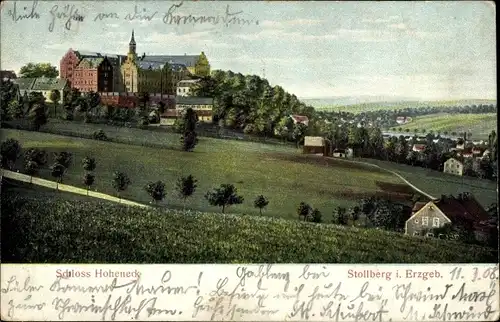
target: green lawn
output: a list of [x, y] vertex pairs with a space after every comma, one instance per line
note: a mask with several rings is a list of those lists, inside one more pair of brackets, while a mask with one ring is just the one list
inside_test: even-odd
[[7, 233], [2, 234], [2, 262], [29, 263], [229, 263], [463, 263], [487, 262], [492, 263], [498, 260], [498, 250], [436, 239], [417, 238], [380, 230], [338, 226], [330, 224], [319, 224], [262, 217], [169, 210], [150, 210], [109, 204], [95, 201], [89, 202], [20, 197], [2, 193], [1, 206], [1, 226]]
[[440, 113], [414, 117], [410, 123], [399, 126], [404, 130], [408, 128], [412, 134], [415, 128], [419, 130], [425, 129], [427, 132], [431, 131], [443, 133], [445, 131], [449, 133], [454, 132], [460, 133], [471, 131], [473, 139], [487, 139], [492, 130], [496, 130], [497, 126], [497, 116], [495, 113], [481, 114], [452, 114]]
[[376, 164], [383, 168], [397, 172], [418, 188], [428, 193], [434, 197], [438, 198], [443, 194], [447, 195], [451, 194], [456, 195], [463, 192], [471, 192], [484, 207], [486, 207], [498, 201], [497, 194], [497, 186], [495, 182], [481, 179], [463, 176], [462, 177], [444, 173], [419, 167], [413, 167], [408, 165], [369, 159], [357, 159], [360, 161]]
[[[319, 209], [329, 218], [335, 206], [349, 206], [355, 202], [357, 198], [348, 198], [352, 194], [371, 194], [384, 191], [383, 185], [401, 183], [398, 178], [382, 171], [375, 171], [368, 167], [347, 167], [340, 164], [328, 166], [322, 163], [321, 158], [311, 158], [301, 155], [296, 149], [257, 143], [201, 138], [194, 152], [184, 152], [172, 149], [161, 149], [68, 137], [44, 133], [1, 129], [2, 138], [13, 138], [20, 141], [23, 148], [37, 147], [48, 151], [50, 155], [49, 166], [52, 162], [52, 152], [67, 151], [73, 153], [74, 159], [73, 163], [64, 179], [64, 183], [83, 187], [82, 183], [83, 171], [81, 164], [82, 159], [88, 155], [96, 158], [97, 163], [95, 188], [100, 192], [113, 194], [112, 175], [115, 170], [122, 170], [130, 176], [132, 185], [121, 195], [125, 198], [144, 203], [151, 201], [143, 188], [150, 181], [161, 180], [166, 183], [168, 193], [163, 204], [173, 208], [182, 208], [182, 203], [174, 190], [176, 179], [182, 175], [192, 174], [199, 180], [197, 192], [188, 202], [188, 207], [192, 209], [213, 212], [218, 212], [218, 208], [209, 206], [203, 195], [209, 190], [223, 183], [234, 183], [245, 199], [244, 203], [227, 211], [250, 214], [258, 214], [258, 210], [253, 207], [253, 199], [261, 193], [270, 199], [269, 206], [264, 211], [264, 215], [292, 219], [296, 219], [296, 208], [300, 202], [304, 201]], [[171, 147], [177, 146], [179, 136], [171, 134], [119, 128], [133, 140], [155, 140]], [[42, 169], [39, 176], [50, 179], [50, 169]]]
[[313, 104], [317, 110], [327, 110], [347, 112], [358, 114], [364, 112], [387, 110], [394, 110], [408, 108], [414, 108], [430, 106], [440, 107], [445, 106], [460, 106], [484, 104], [488, 105], [493, 104], [497, 104], [495, 100], [478, 99], [476, 100], [459, 100], [437, 101], [412, 101], [390, 102], [376, 102], [364, 103], [349, 105], [343, 105], [335, 106], [337, 105], [324, 104], [320, 102]]

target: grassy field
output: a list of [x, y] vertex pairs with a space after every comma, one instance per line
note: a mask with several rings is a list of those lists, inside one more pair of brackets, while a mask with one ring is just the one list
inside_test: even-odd
[[443, 194], [447, 195], [451, 194], [456, 195], [463, 192], [471, 192], [482, 205], [486, 207], [498, 201], [497, 192], [497, 187], [496, 182], [463, 176], [461, 177], [419, 167], [413, 167], [408, 165], [369, 159], [356, 159], [359, 161], [366, 162], [378, 165], [383, 168], [395, 171], [417, 187], [423, 190], [433, 196], [438, 198]]
[[409, 129], [411, 133], [415, 129], [430, 131], [438, 132], [442, 133], [446, 131], [449, 133], [454, 132], [460, 133], [471, 131], [473, 139], [487, 139], [492, 130], [497, 130], [497, 115], [493, 113], [487, 114], [449, 114], [441, 113], [414, 117], [411, 123], [400, 126], [403, 129]]
[[[64, 178], [64, 183], [82, 187], [83, 170], [81, 166], [82, 159], [87, 156], [96, 157], [97, 165], [95, 186], [99, 192], [114, 194], [112, 186], [112, 175], [115, 170], [125, 171], [133, 181], [129, 188], [121, 195], [125, 198], [144, 203], [150, 202], [150, 198], [143, 188], [150, 181], [161, 180], [166, 183], [167, 195], [163, 204], [171, 208], [181, 208], [183, 204], [174, 189], [176, 180], [182, 175], [192, 174], [199, 180], [198, 188], [194, 195], [188, 202], [188, 208], [201, 211], [218, 212], [218, 208], [209, 206], [203, 194], [223, 183], [233, 183], [245, 199], [243, 204], [230, 208], [228, 212], [258, 214], [258, 210], [253, 207], [253, 201], [257, 195], [262, 194], [269, 198], [270, 204], [263, 212], [267, 216], [297, 219], [296, 208], [300, 202], [304, 201], [319, 209], [329, 218], [335, 206], [348, 206], [358, 201], [361, 196], [381, 195], [399, 198], [411, 198], [411, 192], [399, 179], [383, 171], [375, 171], [371, 168], [337, 162], [329, 165], [323, 159], [302, 155], [296, 149], [249, 142], [243, 142], [201, 138], [194, 152], [184, 152], [172, 149], [149, 148], [137, 145], [129, 145], [61, 136], [44, 133], [1, 129], [0, 133], [3, 139], [12, 138], [19, 140], [23, 148], [37, 147], [48, 151], [50, 159], [46, 168], [40, 171], [41, 178], [52, 179], [48, 167], [52, 162], [52, 152], [67, 151], [73, 153], [74, 161]], [[166, 147], [178, 146], [178, 135], [137, 130], [124, 131], [132, 139], [143, 140], [148, 137], [165, 143]], [[140, 136], [135, 131], [141, 132], [145, 136]], [[17, 168], [23, 167], [20, 161]]]
[[36, 196], [36, 191], [22, 198], [15, 192], [2, 189], [2, 202], [1, 227], [4, 232], [16, 232], [15, 236], [11, 233], [2, 233], [2, 262], [31, 263], [261, 263], [455, 263], [496, 262], [498, 257], [497, 250], [436, 239], [417, 238], [373, 229], [369, 230], [325, 224], [317, 224], [263, 217], [160, 209], [150, 210], [115, 205], [94, 201], [70, 201], [62, 199], [46, 198], [44, 194]]
[[348, 112], [356, 114], [364, 112], [384, 110], [394, 110], [408, 108], [415, 108], [427, 106], [433, 106], [437, 107], [446, 106], [460, 106], [484, 104], [488, 105], [492, 104], [496, 104], [496, 100], [484, 100], [479, 99], [475, 100], [460, 100], [438, 101], [410, 101], [388, 102], [374, 102], [346, 105], [342, 104], [340, 105], [324, 103], [320, 101], [313, 105], [318, 110], [328, 110]]

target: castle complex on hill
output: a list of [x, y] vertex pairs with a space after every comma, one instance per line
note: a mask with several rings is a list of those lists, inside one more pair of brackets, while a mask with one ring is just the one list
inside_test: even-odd
[[158, 93], [168, 95], [175, 95], [178, 82], [198, 76], [208, 76], [210, 72], [210, 65], [203, 51], [200, 55], [145, 55], [137, 56], [134, 30], [132, 34], [127, 55], [119, 55], [80, 51], [69, 49], [60, 62], [60, 77], [68, 81], [71, 88], [75, 88], [83, 92], [93, 91], [98, 92], [141, 93], [139, 92]]

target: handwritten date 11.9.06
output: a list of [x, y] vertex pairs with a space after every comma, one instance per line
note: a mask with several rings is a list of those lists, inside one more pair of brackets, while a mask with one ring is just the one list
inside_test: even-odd
[[496, 280], [499, 278], [499, 267], [495, 266], [484, 268], [473, 267], [471, 276], [465, 276], [462, 272], [462, 268], [458, 266], [449, 271], [450, 280], [461, 280], [465, 278], [467, 279], [471, 279], [472, 283], [481, 280], [481, 279]]

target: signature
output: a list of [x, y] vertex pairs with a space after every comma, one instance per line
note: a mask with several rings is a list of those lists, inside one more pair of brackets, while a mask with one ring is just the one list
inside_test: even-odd
[[8, 11], [8, 16], [12, 17], [13, 21], [16, 22], [20, 20], [33, 19], [39, 19], [40, 17], [39, 13], [35, 10], [38, 5], [38, 0], [36, 0], [32, 2], [32, 4], [29, 13], [27, 13], [29, 9], [25, 5], [22, 10], [22, 14], [18, 13], [17, 1], [13, 3], [15, 4], [14, 5], [13, 9]]
[[58, 5], [54, 5], [51, 9], [50, 12], [52, 19], [49, 25], [49, 32], [53, 32], [55, 24], [55, 21], [60, 19], [62, 20], [66, 19], [64, 26], [66, 30], [71, 30], [72, 25], [72, 21], [82, 22], [84, 20], [84, 16], [81, 14], [79, 12], [75, 5], [64, 5], [61, 9]]

